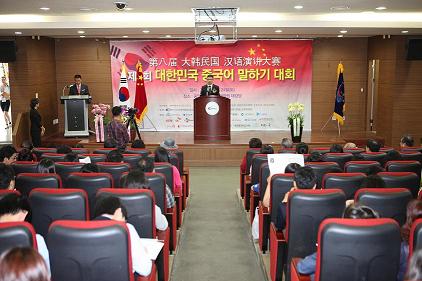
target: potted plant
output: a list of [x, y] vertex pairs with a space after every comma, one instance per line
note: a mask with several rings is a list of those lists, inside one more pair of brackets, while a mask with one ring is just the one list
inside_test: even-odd
[[300, 102], [296, 102], [294, 103], [290, 103], [288, 106], [288, 113], [289, 111], [288, 120], [291, 133], [291, 138], [294, 143], [298, 143], [301, 142], [302, 135], [304, 122], [304, 113], [303, 115], [304, 108], [304, 104], [298, 103]]

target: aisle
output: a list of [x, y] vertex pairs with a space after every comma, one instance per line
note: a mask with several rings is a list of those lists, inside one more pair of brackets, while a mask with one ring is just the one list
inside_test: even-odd
[[185, 214], [183, 228], [180, 238], [179, 249], [174, 261], [171, 281], [206, 281], [210, 280], [251, 281], [265, 280], [254, 250], [249, 233], [250, 229], [243, 213], [239, 207], [235, 192], [239, 184], [239, 168], [191, 168], [191, 196], [189, 202], [189, 207]]

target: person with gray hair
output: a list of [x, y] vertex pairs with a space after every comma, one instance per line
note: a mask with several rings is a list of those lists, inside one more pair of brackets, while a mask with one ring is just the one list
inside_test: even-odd
[[293, 144], [292, 140], [291, 140], [288, 138], [283, 138], [281, 142], [281, 149], [293, 148]]

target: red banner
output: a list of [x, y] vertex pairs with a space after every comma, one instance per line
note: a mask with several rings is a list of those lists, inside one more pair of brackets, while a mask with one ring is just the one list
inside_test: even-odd
[[[127, 78], [129, 85], [129, 101], [123, 104], [133, 105], [135, 98], [136, 64], [140, 61], [143, 67], [146, 92], [148, 101], [148, 118], [159, 131], [174, 130], [188, 131], [193, 130], [193, 99], [198, 96], [208, 74], [214, 74], [214, 83], [220, 87], [220, 94], [232, 99], [232, 130], [288, 129], [287, 117], [288, 113], [287, 105], [292, 102], [299, 102], [305, 104], [305, 130], [310, 130], [312, 70], [312, 40], [245, 40], [229, 45], [196, 45], [191, 41], [110, 41], [111, 63], [114, 104], [122, 104], [119, 100], [119, 86], [121, 79], [122, 61], [128, 69]], [[152, 129], [152, 124], [145, 124], [145, 130]]]

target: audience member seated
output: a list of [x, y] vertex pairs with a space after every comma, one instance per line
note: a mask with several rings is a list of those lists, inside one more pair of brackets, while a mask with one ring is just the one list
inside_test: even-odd
[[[137, 166], [139, 169], [145, 173], [150, 173], [154, 172], [154, 163], [153, 159], [149, 158], [143, 158], [138, 162]], [[170, 188], [166, 182], [165, 186], [166, 192], [166, 206], [167, 208], [171, 208], [175, 205], [175, 201], [174, 196]]]
[[288, 138], [283, 138], [281, 142], [281, 147], [282, 151], [284, 149], [289, 149], [293, 148], [293, 144], [292, 140], [291, 140]]
[[[348, 206], [344, 212], [343, 218], [352, 219], [368, 219], [379, 218], [378, 213], [366, 206], [362, 206], [358, 204], [353, 204]], [[314, 276], [316, 269], [317, 254], [316, 252], [301, 260], [297, 265], [297, 269], [300, 274], [307, 275], [311, 275], [311, 280], [314, 280]]]
[[352, 149], [357, 148], [356, 144], [351, 142], [348, 142], [350, 143], [346, 143], [343, 147], [343, 150], [348, 149]]
[[97, 165], [92, 163], [89, 163], [85, 164], [81, 167], [80, 172], [85, 173], [98, 173], [99, 171], [99, 169]]
[[274, 150], [272, 146], [270, 145], [263, 145], [260, 150], [260, 154], [274, 154]]
[[30, 149], [24, 148], [21, 150], [20, 150], [17, 156], [17, 161], [34, 161], [36, 160], [35, 156]]
[[63, 144], [58, 146], [57, 147], [57, 153], [60, 154], [67, 154], [72, 152], [72, 150], [70, 146]]
[[131, 145], [132, 148], [137, 148], [144, 149], [145, 147], [144, 141], [140, 139], [137, 139], [133, 141]]
[[296, 189], [315, 189], [316, 187], [317, 178], [312, 168], [304, 166], [306, 167], [301, 167], [297, 168], [294, 174], [293, 182], [293, 186], [291, 190], [287, 192], [281, 203], [279, 204], [277, 212], [276, 225], [277, 229], [284, 230], [286, 224], [286, 220], [287, 214], [286, 212], [289, 193]]
[[407, 274], [405, 280], [410, 281], [418, 281], [422, 280], [422, 249], [415, 252], [414, 253], [410, 260]]
[[308, 154], [309, 150], [309, 148], [307, 144], [303, 142], [302, 142], [296, 145], [296, 153], [299, 154]]
[[[14, 193], [12, 193], [3, 197], [0, 201], [0, 223], [11, 222], [23, 222], [30, 211], [30, 207], [28, 201], [21, 196]], [[38, 251], [44, 259], [49, 269], [50, 262], [49, 264], [49, 255], [47, 247], [43, 237], [36, 233], [36, 239]]]
[[383, 179], [379, 176], [375, 174], [376, 175], [368, 175], [362, 182], [360, 187], [363, 188], [383, 188], [385, 187], [385, 183]]
[[376, 175], [380, 172], [382, 172], [385, 170], [381, 167], [379, 166], [373, 166], [369, 168], [367, 172], [367, 176]]
[[400, 146], [401, 148], [412, 147], [414, 146], [414, 140], [412, 136], [410, 135], [405, 135], [401, 138], [400, 142]]
[[[261, 148], [262, 146], [262, 141], [258, 138], [251, 138], [249, 141], [249, 149], [257, 148]], [[241, 173], [245, 174], [246, 172], [246, 154], [245, 154], [242, 159], [241, 166], [240, 164]]]
[[107, 155], [106, 161], [108, 162], [121, 163], [123, 162], [123, 156], [121, 152], [117, 149], [115, 150], [110, 151]]
[[40, 254], [32, 248], [26, 247], [17, 247], [9, 250], [3, 253], [0, 258], [0, 281], [50, 281], [50, 275], [48, 267]]
[[105, 140], [103, 145], [105, 149], [106, 148], [117, 148], [117, 144], [115, 140], [111, 138], [109, 138]]
[[323, 161], [323, 155], [318, 151], [312, 151], [309, 156], [307, 160], [307, 162], [319, 162]]
[[388, 161], [392, 161], [401, 160], [402, 158], [399, 152], [395, 150], [390, 150], [392, 151], [387, 151], [386, 154], [387, 155], [386, 158], [386, 164]]
[[[267, 186], [263, 199], [262, 205], [265, 207], [269, 208], [270, 206], [270, 195], [271, 197], [270, 191], [271, 179], [272, 175], [270, 175], [267, 180]], [[287, 165], [285, 169], [285, 173], [295, 173], [297, 169], [301, 167], [299, 164], [295, 163], [291, 163]]]
[[[263, 145], [260, 150], [260, 154], [274, 154], [274, 150], [272, 146], [270, 145]], [[259, 183], [257, 183], [253, 185], [252, 184], [251, 189], [255, 192], [259, 192]], [[252, 174], [252, 164], [251, 167], [250, 174]]]
[[[152, 265], [152, 261], [148, 257], [146, 250], [141, 244], [140, 238], [134, 226], [129, 223], [126, 223], [129, 233], [130, 243], [131, 249], [132, 263], [133, 271], [142, 276], [147, 276], [151, 273]], [[95, 220], [112, 220], [122, 222], [126, 222], [127, 213], [125, 208], [117, 197], [109, 196], [100, 199], [96, 201], [95, 208]]]
[[74, 145], [73, 148], [84, 148], [84, 145], [80, 143], [78, 143]]
[[73, 152], [69, 152], [71, 153], [67, 153], [64, 158], [64, 162], [79, 162], [79, 158], [78, 154], [77, 154]]
[[[125, 179], [123, 183], [123, 187], [127, 188], [140, 189], [149, 189], [146, 177], [145, 176], [144, 172], [139, 169], [136, 169], [130, 172], [129, 172]], [[168, 227], [168, 223], [166, 218], [162, 213], [161, 209], [156, 204], [155, 207], [155, 218], [156, 228], [159, 230], [163, 231]]]
[[18, 154], [16, 149], [11, 145], [6, 145], [0, 148], [0, 162], [5, 163], [3, 164], [9, 165], [16, 161], [17, 157]]
[[38, 173], [56, 173], [55, 167], [55, 163], [53, 160], [46, 158], [44, 158], [39, 162], [37, 167]]
[[400, 281], [404, 280], [404, 277], [406, 272], [406, 268], [409, 252], [409, 241], [410, 233], [412, 226], [413, 222], [418, 219], [422, 218], [422, 200], [413, 200], [408, 203], [407, 207], [406, 216], [406, 223], [402, 226], [401, 231], [402, 240], [401, 249], [401, 261], [398, 279], [396, 280]]
[[330, 153], [343, 153], [343, 147], [341, 145], [337, 144], [332, 144], [330, 148]]
[[[173, 165], [172, 164], [173, 172], [173, 189], [176, 194], [182, 194], [182, 183], [183, 185], [178, 168]], [[168, 152], [165, 148], [161, 147], [157, 147], [154, 152], [155, 156], [155, 162], [163, 162], [170, 163]]]
[[367, 142], [366, 147], [366, 152], [379, 152], [381, 147], [381, 146], [378, 141], [371, 139], [370, 138]]
[[24, 140], [21, 145], [21, 148], [26, 149], [32, 150], [34, 148], [32, 142], [29, 140]]
[[14, 171], [12, 167], [3, 163], [0, 163], [0, 189], [4, 189], [13, 190], [15, 189], [15, 175]]

